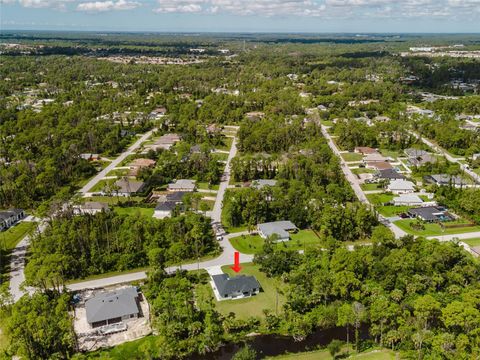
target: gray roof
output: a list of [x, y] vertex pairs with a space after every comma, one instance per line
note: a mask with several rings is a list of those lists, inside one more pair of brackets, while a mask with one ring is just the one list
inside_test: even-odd
[[88, 323], [94, 323], [133, 314], [138, 314], [139, 310], [138, 305], [136, 300], [138, 296], [136, 288], [132, 287], [118, 290], [111, 292], [106, 292], [98, 294], [85, 302], [86, 314]]
[[254, 276], [248, 276], [242, 275], [230, 278], [228, 274], [221, 274], [217, 275], [213, 275], [212, 278], [219, 293], [222, 297], [226, 295], [230, 295], [236, 293], [252, 292], [260, 288], [260, 285]]
[[270, 186], [272, 187], [276, 185], [277, 181], [278, 180], [271, 180], [261, 179], [257, 179], [259, 180], [254, 180], [251, 185], [251, 187], [258, 189], [261, 189], [265, 187], [266, 186]]
[[177, 203], [172, 201], [168, 201], [164, 202], [158, 203], [156, 207], [155, 206], [155, 211], [170, 211], [174, 210], [177, 205]]
[[378, 171], [378, 177], [382, 179], [405, 179], [405, 177], [403, 174], [399, 173], [393, 169], [383, 169]]
[[195, 188], [196, 187], [195, 182], [194, 180], [186, 179], [181, 179], [177, 180], [173, 183], [168, 184], [168, 189], [190, 189], [193, 191]]
[[442, 185], [447, 185], [451, 184], [456, 185], [465, 185], [466, 181], [459, 176], [456, 176], [444, 174], [435, 174], [433, 175], [426, 176], [433, 181], [437, 184]]
[[23, 213], [25, 211], [22, 209], [11, 208], [13, 209], [3, 210], [5, 211], [0, 211], [0, 219], [4, 220], [8, 219], [13, 216], [17, 216]]
[[118, 192], [123, 193], [134, 193], [138, 192], [142, 190], [144, 186], [144, 182], [138, 181], [136, 181], [121, 179], [117, 181], [116, 180], [115, 185], [119, 187], [119, 188]]
[[411, 148], [409, 148], [404, 150], [405, 154], [409, 157], [415, 157], [413, 158], [422, 157], [426, 155], [429, 154], [428, 152], [423, 150]]
[[258, 224], [258, 230], [263, 233], [267, 238], [275, 234], [279, 236], [281, 240], [282, 239], [289, 238], [289, 234], [288, 231], [297, 230], [297, 227], [290, 221], [277, 221], [273, 222]]
[[427, 207], [413, 208], [408, 210], [408, 213], [412, 215], [417, 216], [421, 218], [426, 221], [434, 221], [438, 220], [438, 219], [437, 215], [441, 215], [446, 213], [443, 209], [433, 206], [429, 206], [431, 207]]

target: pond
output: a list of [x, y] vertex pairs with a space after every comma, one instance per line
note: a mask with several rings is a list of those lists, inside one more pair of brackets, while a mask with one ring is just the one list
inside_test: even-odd
[[[291, 353], [303, 352], [313, 350], [319, 347], [324, 347], [329, 344], [332, 340], [337, 339], [346, 341], [346, 328], [337, 327], [330, 329], [320, 329], [309, 336], [303, 341], [296, 341], [291, 337], [275, 335], [261, 335], [252, 337], [247, 340], [248, 344], [258, 353], [260, 358], [267, 356], [276, 356]], [[191, 360], [230, 360], [235, 353], [244, 346], [241, 344], [226, 344], [216, 352], [203, 355], [196, 355], [189, 358]], [[368, 327], [363, 325], [360, 331], [360, 336], [362, 340], [368, 338]], [[350, 342], [354, 341], [354, 332], [352, 329], [349, 336]]]

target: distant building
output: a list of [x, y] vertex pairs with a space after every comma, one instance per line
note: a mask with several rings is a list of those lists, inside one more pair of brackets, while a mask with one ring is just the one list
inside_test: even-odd
[[389, 163], [385, 161], [381, 161], [379, 162], [368, 162], [365, 164], [366, 168], [373, 169], [378, 170], [376, 171], [385, 170], [389, 170], [393, 169], [392, 165]]
[[228, 299], [243, 298], [252, 296], [258, 294], [260, 291], [260, 285], [254, 276], [247, 276], [243, 275], [237, 276], [231, 278], [226, 274], [219, 274], [217, 275], [212, 275], [212, 279], [213, 283], [212, 286], [214, 291], [219, 299]]
[[87, 153], [82, 153], [84, 154], [80, 154], [80, 158], [89, 161], [98, 161], [100, 160], [100, 156], [99, 154]]
[[276, 241], [288, 241], [290, 238], [290, 232], [298, 231], [298, 228], [290, 221], [275, 221], [277, 222], [263, 223], [257, 225], [257, 229], [259, 234], [262, 238], [266, 239], [274, 235], [277, 237]]
[[180, 179], [178, 180], [177, 180], [173, 183], [168, 184], [168, 186], [167, 190], [170, 191], [192, 192], [196, 190], [196, 187], [195, 180], [185, 179]]
[[161, 219], [172, 216], [173, 212], [177, 207], [179, 205], [183, 203], [183, 198], [187, 192], [178, 191], [174, 192], [171, 192], [164, 195], [159, 198], [158, 203], [154, 211], [153, 218]]
[[19, 221], [23, 219], [26, 215], [24, 210], [23, 209], [19, 209], [11, 208], [13, 209], [3, 210], [5, 211], [0, 211], [0, 231], [2, 231], [6, 230], [17, 223]]
[[260, 179], [256, 179], [258, 180], [253, 180], [251, 184], [251, 187], [257, 189], [262, 189], [267, 186], [272, 187], [276, 185], [277, 184], [277, 180], [272, 180]]
[[121, 179], [116, 181], [114, 185], [119, 189], [114, 190], [118, 197], [119, 196], [127, 197], [132, 196], [143, 191], [145, 186], [145, 183], [141, 181], [135, 181], [127, 179]]
[[415, 217], [423, 221], [428, 222], [440, 222], [451, 221], [454, 219], [453, 216], [448, 213], [445, 208], [434, 206], [430, 206], [428, 207], [414, 208], [408, 210], [408, 214], [413, 217]]
[[249, 112], [245, 114], [245, 117], [249, 120], [253, 120], [251, 121], [263, 119], [265, 117], [265, 113], [264, 112], [256, 111], [252, 111], [254, 112]]
[[369, 153], [364, 156], [363, 161], [365, 163], [384, 162], [388, 162], [388, 158], [385, 157], [379, 153], [375, 152], [376, 153]]
[[109, 211], [109, 206], [107, 203], [99, 202], [85, 202], [84, 204], [77, 206], [74, 207], [74, 213], [79, 214], [88, 214], [93, 215], [103, 211]]
[[405, 180], [405, 176], [392, 168], [390, 169], [379, 169], [379, 171], [375, 174], [376, 178], [380, 179], [395, 180]]
[[467, 185], [467, 182], [462, 178], [463, 177], [444, 174], [433, 174], [435, 175], [430, 175], [424, 176], [424, 179], [426, 183], [433, 184], [440, 186], [451, 186], [458, 187], [462, 186]]
[[404, 151], [408, 158], [408, 163], [413, 166], [420, 166], [424, 165], [428, 163], [432, 163], [436, 162], [436, 158], [432, 155], [424, 150], [410, 148], [405, 150]]
[[137, 289], [134, 287], [129, 287], [124, 289], [102, 293], [96, 295], [85, 302], [86, 314], [88, 324], [93, 328], [124, 322], [130, 319], [137, 318], [140, 314], [140, 309]]
[[169, 150], [173, 145], [181, 140], [180, 136], [176, 134], [165, 134], [158, 139], [152, 144], [146, 146], [154, 150], [162, 149], [166, 150]]
[[419, 196], [411, 194], [401, 194], [401, 195], [397, 197], [392, 200], [394, 205], [397, 206], [418, 206], [422, 205], [423, 201]]
[[370, 147], [355, 147], [354, 151], [355, 153], [359, 153], [365, 155], [372, 154], [376, 154], [379, 152], [375, 149]]
[[387, 185], [387, 190], [395, 194], [402, 194], [413, 193], [415, 190], [415, 184], [409, 181], [403, 180], [392, 180], [388, 186]]

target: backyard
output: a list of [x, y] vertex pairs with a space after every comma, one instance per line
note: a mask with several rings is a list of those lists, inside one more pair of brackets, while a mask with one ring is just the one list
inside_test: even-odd
[[363, 155], [358, 153], [350, 152], [346, 152], [348, 153], [341, 153], [341, 157], [347, 162], [358, 162], [362, 160], [363, 159]]
[[[282, 248], [294, 250], [301, 250], [320, 246], [321, 244], [320, 240], [316, 234], [311, 230], [301, 230], [295, 234], [291, 234], [291, 239], [290, 241], [275, 243], [276, 248]], [[265, 240], [258, 235], [245, 235], [230, 239], [230, 241], [235, 249], [246, 254], [254, 254], [258, 253], [262, 250]]]
[[[258, 265], [249, 264], [241, 264], [242, 269], [239, 275], [251, 275], [255, 277], [261, 285], [262, 291], [258, 294], [248, 298], [232, 300], [215, 301], [216, 307], [219, 312], [225, 315], [231, 314], [231, 312], [235, 313], [237, 318], [242, 319], [247, 319], [252, 316], [259, 317], [264, 317], [263, 309], [268, 309], [272, 313], [281, 312], [286, 299], [282, 294], [282, 290], [285, 286], [280, 280], [272, 278], [268, 278], [265, 274], [260, 271]], [[214, 298], [212, 289], [210, 283], [198, 285], [196, 291], [199, 301], [207, 301]], [[225, 266], [221, 269], [231, 276], [237, 275], [231, 270], [229, 266]]]
[[36, 222], [31, 222], [24, 221], [19, 223], [5, 231], [0, 232], [0, 246], [6, 250], [10, 250], [14, 248], [20, 240], [24, 237], [36, 227]]
[[[418, 222], [414, 219], [403, 219], [394, 222], [397, 226], [406, 232], [410, 234], [422, 236], [436, 236], [458, 234], [464, 233], [475, 232], [480, 231], [480, 226], [473, 226], [453, 228], [447, 228], [443, 231], [440, 225], [436, 223], [423, 223], [424, 229], [413, 229], [410, 224]], [[459, 221], [446, 223], [445, 225], [452, 224], [457, 224], [466, 223]]]
[[154, 212], [154, 208], [133, 207], [115, 207], [114, 210], [118, 215], [128, 215], [130, 216], [135, 215], [139, 215], [148, 217], [152, 217]]

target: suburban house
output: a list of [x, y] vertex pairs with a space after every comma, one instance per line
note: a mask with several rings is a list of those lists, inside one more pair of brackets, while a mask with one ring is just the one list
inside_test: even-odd
[[132, 196], [138, 193], [142, 192], [145, 186], [145, 183], [141, 181], [136, 181], [128, 179], [118, 179], [114, 184], [116, 188], [114, 191], [117, 196], [121, 196], [126, 197]]
[[99, 202], [85, 202], [84, 204], [77, 206], [74, 207], [74, 213], [79, 215], [84, 214], [89, 214], [93, 215], [103, 211], [109, 211], [109, 206], [107, 203]]
[[215, 275], [212, 275], [212, 284], [213, 290], [218, 300], [224, 299], [228, 299], [243, 298], [252, 296], [258, 294], [260, 291], [260, 285], [254, 276], [247, 276], [243, 275], [237, 276], [230, 278], [228, 274], [219, 274]]
[[182, 204], [183, 197], [187, 192], [177, 191], [175, 192], [168, 193], [165, 195], [163, 195], [159, 198], [158, 203], [154, 211], [153, 217], [158, 219], [162, 219], [167, 217], [171, 217], [174, 209], [180, 204]]
[[402, 194], [399, 196], [392, 199], [394, 206], [420, 206], [423, 204], [423, 200], [418, 196], [413, 194]]
[[387, 191], [391, 192], [395, 194], [404, 194], [411, 193], [415, 192], [415, 184], [410, 181], [404, 180], [392, 180], [387, 187]]
[[392, 165], [390, 163], [383, 161], [379, 161], [381, 162], [367, 162], [365, 165], [365, 167], [369, 169], [373, 169], [378, 171], [383, 170], [388, 170], [393, 169]]
[[379, 169], [377, 173], [376, 172], [375, 177], [379, 179], [396, 180], [404, 180], [405, 176], [402, 174], [398, 172], [393, 169]]
[[138, 175], [138, 174], [141, 169], [148, 168], [153, 168], [157, 162], [153, 160], [145, 158], [138, 158], [134, 160], [129, 164], [130, 170], [129, 175], [134, 176]]
[[256, 111], [252, 111], [254, 112], [249, 112], [245, 114], [245, 117], [249, 120], [253, 121], [262, 119], [265, 117], [265, 113], [264, 112]]
[[447, 212], [447, 210], [442, 207], [434, 206], [430, 206], [428, 207], [413, 208], [408, 210], [408, 214], [412, 217], [414, 217], [426, 222], [439, 222], [451, 221], [455, 218]]
[[421, 166], [425, 164], [430, 163], [436, 162], [436, 158], [431, 154], [423, 150], [422, 150], [410, 148], [405, 150], [404, 151], [408, 158], [408, 163], [413, 166]]
[[7, 209], [9, 210], [0, 211], [0, 231], [6, 230], [15, 224], [26, 216], [25, 211], [22, 209]]
[[110, 292], [100, 293], [85, 301], [86, 316], [88, 324], [93, 328], [124, 322], [130, 319], [137, 318], [140, 316], [139, 297], [136, 287], [130, 287]]
[[160, 149], [169, 150], [173, 145], [181, 140], [180, 136], [177, 134], [167, 134], [163, 135], [152, 144], [151, 145], [147, 145], [147, 147], [153, 150], [158, 150]]
[[277, 180], [271, 180], [259, 179], [257, 180], [253, 180], [251, 184], [251, 187], [259, 190], [267, 186], [273, 187], [274, 186], [277, 184]]
[[390, 160], [379, 153], [369, 153], [364, 156], [363, 161], [365, 163], [388, 162], [388, 160]]
[[424, 176], [424, 179], [426, 183], [433, 184], [440, 186], [449, 186], [451, 185], [455, 187], [459, 187], [463, 186], [467, 184], [466, 181], [459, 176], [456, 176], [444, 174], [436, 174], [434, 175], [430, 175]]
[[276, 241], [288, 241], [290, 238], [290, 232], [295, 232], [299, 229], [290, 221], [277, 221], [275, 222], [263, 223], [257, 225], [257, 229], [259, 234], [262, 238], [266, 239], [274, 235], [277, 237]]
[[379, 152], [375, 149], [370, 147], [355, 147], [354, 150], [355, 153], [359, 153], [363, 155], [374, 154], [378, 153]]
[[167, 190], [170, 191], [192, 192], [196, 190], [196, 187], [195, 180], [185, 179], [180, 179], [178, 180], [177, 180], [173, 183], [168, 184], [168, 186]]
[[89, 161], [99, 161], [100, 159], [100, 155], [98, 154], [86, 153], [82, 153], [84, 154], [80, 154], [80, 158]]

